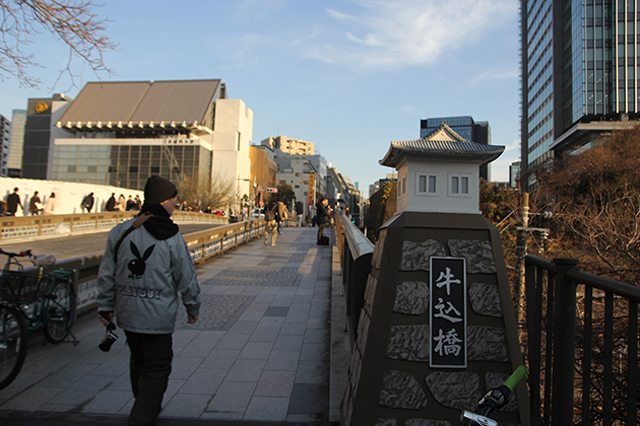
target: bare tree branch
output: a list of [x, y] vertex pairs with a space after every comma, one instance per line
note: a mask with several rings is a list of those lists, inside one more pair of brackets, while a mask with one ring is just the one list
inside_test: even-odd
[[115, 73], [104, 63], [104, 54], [110, 50], [117, 50], [117, 45], [105, 34], [107, 21], [100, 18], [93, 10], [101, 5], [96, 4], [91, 0], [0, 0], [0, 79], [3, 80], [11, 76], [16, 77], [22, 86], [37, 87], [43, 82], [31, 74], [29, 69], [41, 67], [32, 54], [27, 53], [26, 49], [33, 43], [33, 37], [47, 31], [60, 40], [69, 48], [69, 58], [65, 67], [59, 71], [54, 87], [63, 75], [67, 75], [71, 80], [73, 86], [78, 75], [74, 74], [72, 67], [74, 59], [78, 59], [89, 67], [97, 76], [99, 72]]

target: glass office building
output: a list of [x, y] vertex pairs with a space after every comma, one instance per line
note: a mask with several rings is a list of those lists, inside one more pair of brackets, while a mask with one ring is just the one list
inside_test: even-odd
[[527, 184], [531, 185], [533, 181], [531, 173], [557, 156], [589, 145], [603, 133], [613, 130], [622, 123], [637, 119], [638, 103], [638, 22], [637, 0], [520, 0], [521, 32], [521, 155], [523, 176], [528, 176]]
[[211, 145], [198, 139], [141, 139], [137, 140], [103, 139], [58, 139], [56, 143], [52, 162], [51, 179], [70, 182], [81, 182], [143, 190], [147, 179], [151, 175], [159, 175], [177, 183], [184, 177], [198, 178], [201, 174], [209, 175], [211, 171]]

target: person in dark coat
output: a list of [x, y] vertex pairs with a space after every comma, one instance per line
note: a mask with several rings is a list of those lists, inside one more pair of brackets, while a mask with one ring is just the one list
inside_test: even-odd
[[115, 211], [116, 209], [116, 204], [115, 193], [112, 193], [111, 197], [108, 200], [106, 204], [105, 209], [107, 211]]
[[7, 214], [11, 216], [15, 216], [17, 209], [18, 205], [19, 207], [24, 209], [24, 208], [21, 202], [20, 197], [18, 194], [18, 187], [14, 188], [14, 192], [8, 196], [7, 197]]
[[40, 211], [41, 211], [43, 206], [42, 206], [38, 191], [35, 191], [33, 196], [31, 198], [29, 205], [29, 211], [31, 215], [38, 215]]
[[330, 208], [328, 205], [328, 201], [326, 198], [322, 198], [316, 205], [316, 221], [318, 225], [318, 230], [317, 239], [319, 243], [323, 235], [324, 229], [326, 227], [330, 224]]
[[87, 211], [85, 212], [90, 213], [92, 208], [93, 208], [94, 203], [94, 199], [93, 192], [92, 192], [84, 198], [81, 204], [81, 208], [82, 208], [84, 213], [85, 208]]

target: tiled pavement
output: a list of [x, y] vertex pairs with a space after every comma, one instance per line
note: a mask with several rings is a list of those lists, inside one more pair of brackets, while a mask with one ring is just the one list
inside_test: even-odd
[[[332, 247], [315, 245], [316, 228], [286, 228], [274, 247], [263, 245], [261, 240], [254, 241], [197, 267], [203, 298], [200, 319], [196, 325], [186, 325], [186, 315], [181, 307], [174, 339], [174, 356], [173, 368], [158, 424], [217, 424], [221, 425], [272, 424], [329, 424], [329, 354], [332, 262]], [[128, 375], [128, 351], [122, 336], [106, 354], [97, 347], [105, 331], [93, 314], [78, 320], [72, 329], [81, 344], [42, 345], [39, 336], [31, 343], [25, 364], [17, 379], [8, 387], [0, 391], [0, 424], [115, 424], [123, 424], [133, 402]], [[50, 422], [28, 423], [19, 419], [36, 417], [35, 413]], [[105, 423], [87, 423], [88, 418]]]

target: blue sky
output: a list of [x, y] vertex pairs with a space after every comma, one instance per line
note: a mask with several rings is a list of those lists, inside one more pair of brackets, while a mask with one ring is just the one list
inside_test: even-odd
[[509, 164], [518, 159], [519, 117], [518, 90], [518, 17], [516, 0], [293, 0], [179, 1], [108, 0], [95, 12], [110, 20], [106, 31], [119, 50], [107, 53], [104, 60], [116, 75], [95, 74], [75, 60], [76, 88], [64, 77], [52, 87], [68, 60], [68, 49], [48, 34], [37, 35], [27, 50], [43, 68], [31, 70], [44, 82], [39, 90], [20, 88], [16, 78], [6, 78], [0, 82], [0, 113], [11, 120], [11, 110], [25, 108], [29, 97], [48, 97], [60, 91], [74, 98], [86, 82], [100, 80], [109, 81], [170, 80], [219, 78], [227, 85], [228, 97], [242, 99], [254, 113], [253, 144], [270, 136], [283, 135], [316, 143], [316, 150], [363, 189], [392, 170], [378, 164], [393, 140], [412, 140], [420, 137], [420, 118], [466, 115], [491, 124], [493, 144], [506, 146], [505, 153], [493, 163], [493, 180], [507, 181]]

